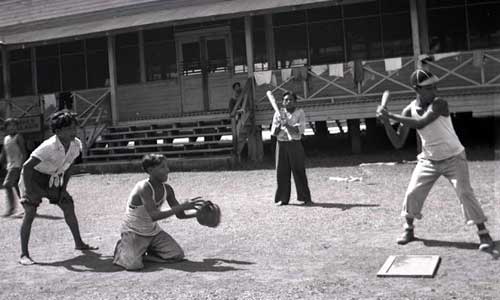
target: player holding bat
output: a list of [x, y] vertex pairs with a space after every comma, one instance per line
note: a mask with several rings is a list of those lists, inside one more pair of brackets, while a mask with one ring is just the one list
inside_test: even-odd
[[291, 174], [293, 174], [296, 187], [297, 196], [297, 200], [302, 202], [306, 205], [312, 204], [305, 167], [305, 153], [301, 141], [302, 135], [305, 129], [306, 119], [304, 111], [300, 108], [296, 108], [296, 95], [292, 92], [286, 92], [283, 96], [283, 101], [279, 110], [271, 92], [268, 90], [267, 95], [275, 111], [272, 123], [271, 132], [277, 138], [276, 153], [277, 188], [274, 200], [277, 205], [286, 205], [289, 203], [291, 190]]
[[[446, 177], [452, 185], [456, 192], [467, 224], [477, 226], [480, 243], [479, 250], [494, 251], [494, 244], [484, 223], [487, 219], [473, 192], [470, 181], [465, 151], [454, 130], [451, 119], [448, 104], [445, 100], [436, 96], [437, 91], [436, 86], [438, 78], [428, 71], [418, 68], [410, 77], [410, 82], [416, 94], [416, 98], [404, 108], [401, 114], [390, 113], [385, 106], [390, 97], [388, 91], [384, 92], [381, 105], [377, 109], [377, 117], [383, 122], [387, 135], [395, 148], [401, 148], [407, 139], [410, 128], [415, 128], [421, 140], [422, 150], [418, 157], [418, 162], [414, 170], [404, 198], [402, 215], [406, 220], [404, 233], [397, 244], [404, 244], [415, 240], [413, 220], [422, 218], [421, 212], [425, 200], [434, 183], [442, 175]], [[397, 131], [390, 125], [389, 118], [399, 123]]]

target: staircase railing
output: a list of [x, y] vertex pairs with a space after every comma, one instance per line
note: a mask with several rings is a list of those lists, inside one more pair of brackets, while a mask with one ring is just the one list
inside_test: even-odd
[[249, 133], [248, 125], [250, 125], [252, 111], [249, 105], [251, 97], [253, 97], [253, 91], [252, 86], [253, 80], [252, 78], [248, 78], [243, 88], [241, 93], [236, 100], [233, 110], [230, 112], [233, 136], [233, 146], [236, 155], [239, 161], [241, 158], [241, 152], [244, 146], [247, 142], [247, 138]]

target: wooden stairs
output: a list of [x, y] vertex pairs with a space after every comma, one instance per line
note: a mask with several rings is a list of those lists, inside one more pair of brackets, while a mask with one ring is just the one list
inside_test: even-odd
[[234, 150], [232, 138], [232, 126], [230, 116], [214, 116], [196, 119], [192, 117], [145, 123], [137, 123], [124, 125], [110, 126], [103, 130], [101, 134], [83, 155], [83, 164], [104, 163], [125, 163], [133, 161], [137, 162], [147, 153], [160, 153], [166, 156], [169, 160], [198, 159], [214, 159], [218, 158], [233, 159]]

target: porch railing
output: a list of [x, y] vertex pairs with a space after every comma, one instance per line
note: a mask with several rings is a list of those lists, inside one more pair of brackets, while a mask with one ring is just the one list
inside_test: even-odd
[[[386, 59], [355, 61], [344, 63], [342, 76], [329, 76], [328, 68], [322, 73], [318, 74], [316, 66], [304, 66], [307, 73], [307, 79], [298, 80], [293, 75], [282, 81], [281, 70], [273, 70], [273, 75], [276, 81], [256, 87], [256, 103], [261, 106], [267, 104], [265, 93], [268, 89], [277, 94], [287, 91], [293, 91], [297, 93], [298, 101], [338, 103], [353, 101], [360, 101], [378, 98], [383, 91], [387, 89], [391, 90], [393, 94], [411, 94], [413, 90], [409, 83], [409, 77], [416, 67], [421, 65], [422, 57], [399, 57], [401, 65], [396, 71], [386, 71]], [[432, 59], [423, 66], [440, 78], [439, 90], [447, 92], [470, 90], [480, 91], [482, 89], [500, 88], [500, 49], [490, 49], [425, 55]]]

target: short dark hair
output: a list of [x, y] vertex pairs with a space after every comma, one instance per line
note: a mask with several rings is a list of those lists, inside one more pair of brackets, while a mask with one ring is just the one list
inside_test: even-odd
[[65, 109], [56, 112], [51, 115], [50, 120], [50, 126], [52, 131], [54, 132], [58, 130], [62, 129], [66, 127], [69, 127], [73, 124], [78, 124], [78, 122], [76, 118], [76, 114]]
[[142, 167], [145, 172], [148, 172], [149, 169], [155, 167], [159, 165], [164, 161], [166, 161], [166, 157], [164, 155], [155, 153], [150, 153], [152, 154], [147, 154], [143, 156], [142, 161]]
[[236, 86], [242, 87], [240, 86], [242, 85], [238, 82], [236, 82], [232, 84], [232, 89], [234, 90]]
[[288, 91], [283, 94], [283, 98], [288, 95], [294, 99], [295, 100], [297, 100], [297, 97], [295, 93], [291, 91]]
[[19, 119], [17, 118], [7, 118], [4, 122], [4, 127], [6, 127], [11, 124], [17, 125], [19, 123]]

